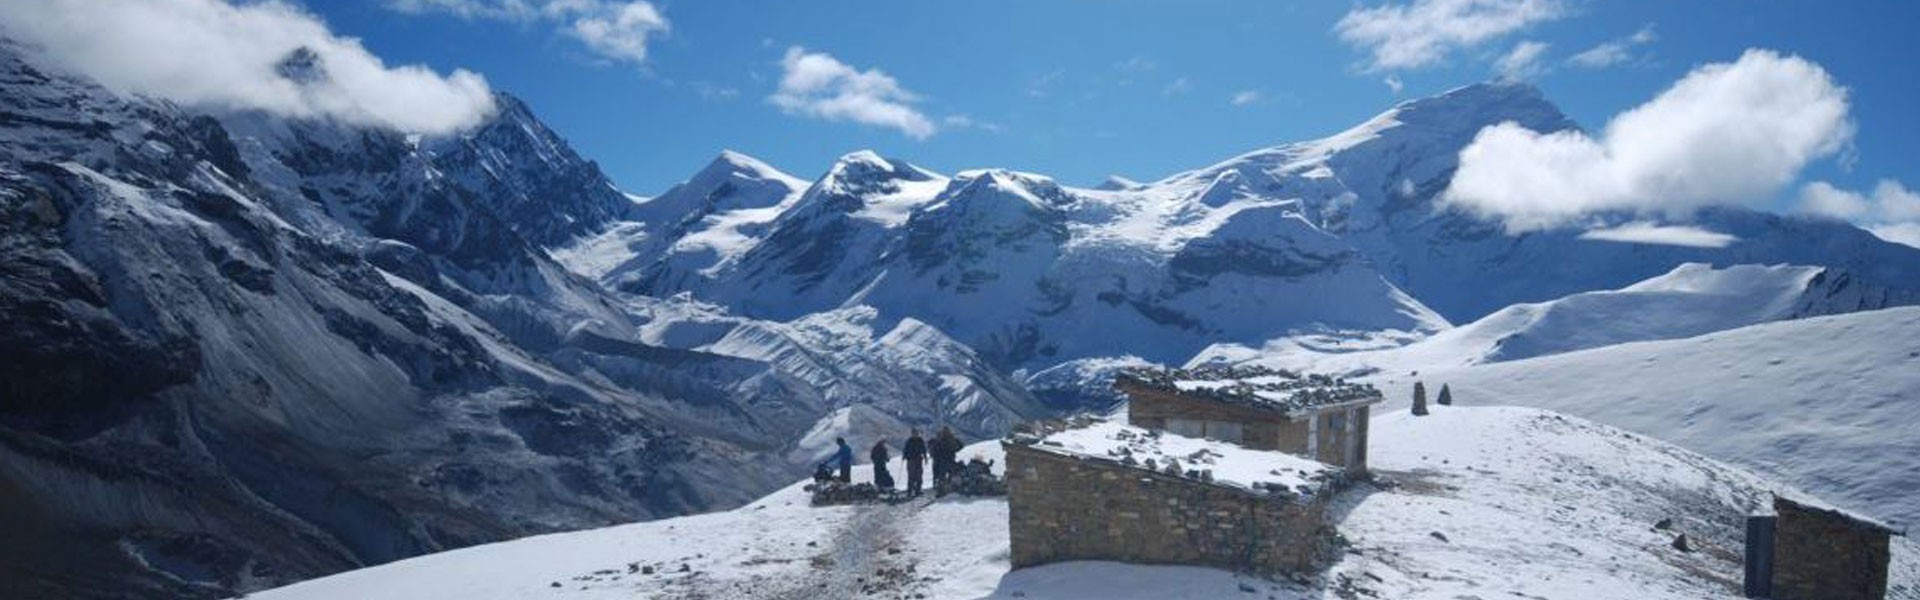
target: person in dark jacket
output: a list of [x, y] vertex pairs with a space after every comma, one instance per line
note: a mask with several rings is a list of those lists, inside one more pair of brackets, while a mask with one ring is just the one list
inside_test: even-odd
[[891, 455], [883, 438], [873, 446], [870, 453], [870, 458], [872, 462], [874, 482], [875, 486], [882, 490], [891, 490], [894, 486], [894, 480], [888, 467]]
[[935, 439], [929, 445], [929, 452], [933, 460], [933, 475], [936, 488], [944, 486], [948, 478], [956, 474], [956, 456], [963, 446], [949, 427], [942, 427]]
[[915, 427], [903, 449], [903, 457], [906, 463], [907, 483], [907, 491], [910, 496], [916, 497], [920, 495], [923, 484], [923, 469], [927, 453], [927, 444]]
[[844, 483], [851, 483], [851, 470], [853, 459], [853, 453], [851, 448], [843, 438], [836, 438], [837, 450], [829, 462], [836, 465], [838, 472], [838, 479]]

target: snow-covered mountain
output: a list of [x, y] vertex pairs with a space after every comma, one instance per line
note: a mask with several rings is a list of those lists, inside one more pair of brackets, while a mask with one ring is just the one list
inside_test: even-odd
[[1767, 322], [1920, 304], [1920, 292], [1865, 283], [1842, 270], [1824, 267], [1740, 265], [1723, 268], [1688, 262], [1668, 273], [1616, 290], [1584, 292], [1545, 302], [1513, 305], [1477, 320], [1410, 343], [1388, 336], [1305, 336], [1275, 340], [1259, 348], [1225, 344], [1208, 348], [1189, 362], [1283, 360], [1295, 368], [1344, 373], [1400, 372], [1516, 360], [1631, 342], [1684, 338]]
[[[1067, 189], [1042, 176], [1002, 170], [968, 171], [949, 177], [865, 151], [846, 156], [796, 199], [771, 205], [780, 210], [759, 238], [741, 237], [742, 228], [728, 229], [727, 253], [684, 269], [687, 254], [677, 250], [656, 257], [636, 253], [629, 263], [649, 266], [607, 270], [608, 285], [658, 296], [684, 291], [747, 316], [780, 321], [851, 306], [873, 306], [884, 323], [914, 318], [953, 336], [1003, 368], [1048, 368], [1069, 360], [1106, 357], [1119, 350], [1162, 361], [1178, 360], [1217, 340], [1262, 341], [1298, 330], [1342, 329], [1436, 331], [1447, 323], [1375, 273], [1351, 247], [1307, 221], [1297, 201], [1234, 196], [1182, 188], [1151, 193]], [[728, 228], [735, 219], [703, 219], [711, 227]], [[672, 192], [700, 188], [704, 173]], [[680, 239], [715, 237], [706, 228]]]
[[[252, 597], [268, 600], [330, 599], [661, 598], [899, 597], [941, 599], [1006, 598], [1275, 599], [1342, 598], [1449, 599], [1467, 597], [1654, 599], [1739, 598], [1745, 516], [1769, 504], [1771, 492], [1807, 499], [1803, 493], [1671, 445], [1587, 421], [1538, 410], [1496, 407], [1437, 407], [1431, 416], [1383, 415], [1373, 421], [1372, 469], [1393, 486], [1363, 485], [1335, 499], [1335, 526], [1351, 547], [1323, 572], [1302, 581], [1275, 581], [1204, 568], [1073, 561], [1010, 572], [1007, 503], [1002, 499], [924, 500], [898, 505], [811, 507], [799, 483], [734, 511], [517, 540], [412, 559], [263, 592]], [[1920, 598], [1920, 549], [1905, 537], [1893, 540], [1889, 598]], [[973, 445], [962, 454], [1000, 459], [997, 442]], [[1692, 552], [1671, 547], [1678, 534], [1687, 535]], [[864, 465], [856, 469], [856, 481], [870, 478]]]
[[[874, 331], [854, 312], [791, 324], [731, 318], [711, 327], [707, 307], [691, 301], [620, 296], [556, 263], [545, 249], [647, 213], [508, 96], [497, 97], [498, 114], [475, 130], [439, 138], [256, 113], [199, 114], [161, 101], [116, 95], [89, 81], [40, 67], [32, 49], [0, 43], [0, 314], [0, 478], [6, 595], [76, 597], [215, 597], [438, 550], [522, 535], [688, 513], [744, 503], [809, 469], [801, 438], [839, 410], [858, 405], [908, 423], [950, 423], [972, 436], [996, 435], [1012, 422], [1039, 416], [1032, 396], [936, 329], [904, 322]], [[648, 334], [704, 328], [732, 337], [704, 342]], [[325, 64], [312, 63], [302, 76], [325, 77]]]
[[[1843, 269], [1865, 283], [1910, 289], [1920, 280], [1920, 249], [1887, 242], [1846, 223], [1765, 213], [1741, 208], [1714, 208], [1674, 219], [1673, 223], [1735, 236], [1727, 246], [1717, 248], [1629, 243], [1593, 239], [1578, 228], [1508, 236], [1498, 224], [1446, 206], [1437, 199], [1450, 183], [1460, 152], [1483, 127], [1512, 121], [1534, 131], [1553, 132], [1576, 127], [1536, 88], [1517, 81], [1466, 86], [1437, 96], [1407, 101], [1356, 127], [1327, 138], [1255, 151], [1203, 169], [1172, 176], [1148, 187], [1228, 185], [1234, 193], [1299, 199], [1313, 224], [1349, 242], [1396, 285], [1454, 322], [1470, 322], [1504, 306], [1553, 299], [1579, 292], [1617, 288], [1664, 273], [1683, 263], [1820, 265]], [[1602, 215], [1591, 226], [1619, 226], [1639, 218], [1629, 215]]]
[[[435, 137], [263, 113], [202, 110], [110, 92], [84, 79], [42, 68], [33, 51], [0, 39], [0, 314], [0, 529], [16, 535], [0, 558], [8, 593], [85, 597], [220, 596], [418, 554], [515, 536], [690, 513], [748, 502], [802, 472], [834, 435], [947, 424], [974, 438], [995, 436], [1019, 421], [1116, 401], [1106, 381], [1121, 365], [1185, 362], [1214, 348], [1264, 349], [1281, 339], [1408, 345], [1424, 339], [1510, 340], [1500, 346], [1465, 344], [1480, 360], [1507, 359], [1774, 319], [1912, 303], [1920, 250], [1886, 243], [1850, 225], [1717, 208], [1683, 221], [1738, 238], [1720, 249], [1596, 242], [1573, 230], [1516, 236], [1435, 203], [1460, 150], [1481, 126], [1512, 120], [1542, 131], [1573, 126], [1535, 90], [1520, 84], [1482, 84], [1402, 104], [1356, 128], [1322, 140], [1278, 146], [1149, 183], [1117, 180], [1093, 190], [1064, 186], [1045, 176], [993, 168], [944, 174], [864, 151], [846, 155], [810, 184], [747, 156], [726, 152], [686, 182], [651, 198], [625, 194], [510, 95], [496, 96], [497, 113], [473, 130]], [[1505, 306], [1624, 286], [1688, 263], [1812, 265], [1809, 269], [1683, 267], [1663, 287], [1578, 296], [1448, 329]], [[285, 73], [310, 86], [330, 76], [315, 52], [292, 52]], [[1590, 325], [1645, 309], [1655, 327], [1588, 331]]]
[[[1446, 383], [1459, 404], [1533, 406], [1584, 417], [1669, 441], [1798, 486], [1848, 508], [1907, 526], [1920, 522], [1920, 420], [1913, 419], [1914, 398], [1920, 398], [1920, 306], [1765, 323], [1688, 338], [1621, 344], [1522, 360], [1467, 366], [1455, 359], [1392, 362], [1364, 380], [1381, 387], [1392, 407], [1405, 407], [1415, 380], [1426, 382], [1430, 396]], [[1276, 354], [1253, 360], [1271, 366], [1302, 368], [1302, 354]]]
[[[1672, 218], [1672, 223], [1733, 236], [1723, 248], [1610, 242], [1577, 229], [1509, 235], [1499, 225], [1438, 202], [1456, 167], [1458, 152], [1485, 126], [1512, 121], [1537, 131], [1567, 130], [1575, 125], [1530, 85], [1502, 82], [1474, 85], [1401, 104], [1362, 124], [1327, 138], [1256, 150], [1217, 164], [1146, 183], [1118, 180], [1091, 190], [1062, 186], [1042, 175], [1000, 170], [965, 171], [950, 177], [865, 151], [849, 154], [807, 188], [763, 163], [730, 154], [652, 204], [661, 209], [698, 205], [694, 210], [618, 225], [562, 253], [620, 267], [577, 269], [621, 290], [657, 295], [686, 292], [745, 316], [781, 320], [852, 306], [873, 306], [881, 323], [911, 318], [945, 331], [1003, 370], [1058, 374], [1136, 359], [1175, 364], [1219, 343], [1257, 348], [1279, 339], [1368, 337], [1404, 344], [1507, 306], [1632, 285], [1692, 262], [1709, 265], [1792, 264], [1830, 268], [1837, 295], [1863, 300], [1852, 309], [1911, 303], [1920, 278], [1920, 249], [1889, 243], [1847, 224], [1724, 207]], [[1604, 342], [1547, 337], [1539, 350], [1508, 349], [1507, 358]], [[1097, 405], [1112, 400], [1082, 391], [1050, 393], [1066, 405]], [[1620, 226], [1640, 217], [1602, 214], [1588, 228]], [[715, 213], [684, 198], [696, 196], [729, 208]], [[1836, 300], [1814, 312], [1849, 309]], [[1774, 317], [1730, 316], [1743, 324]], [[664, 228], [673, 242], [649, 242]], [[1693, 313], [1713, 313], [1681, 298]], [[1662, 337], [1702, 332], [1681, 328]]]

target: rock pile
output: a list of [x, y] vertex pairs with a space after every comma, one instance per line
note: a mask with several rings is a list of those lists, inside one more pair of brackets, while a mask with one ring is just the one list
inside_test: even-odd
[[954, 494], [981, 497], [1006, 495], [1006, 485], [1003, 479], [993, 474], [992, 469], [994, 462], [975, 457], [958, 466], [958, 470], [941, 489], [937, 491], [939, 495]]
[[827, 506], [861, 504], [898, 503], [906, 500], [906, 496], [897, 490], [883, 490], [870, 483], [856, 483], [850, 484], [834, 480], [814, 482], [802, 488], [811, 494], [810, 502], [812, 506]]

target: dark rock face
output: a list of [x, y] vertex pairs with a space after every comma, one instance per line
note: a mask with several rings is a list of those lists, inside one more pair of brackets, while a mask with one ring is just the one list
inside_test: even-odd
[[[774, 419], [738, 403], [799, 393], [773, 382], [767, 364], [651, 347], [634, 339], [629, 307], [551, 262], [541, 248], [626, 211], [631, 203], [509, 97], [497, 119], [470, 134], [439, 140], [261, 115], [199, 116], [145, 100], [121, 98], [82, 80], [42, 72], [19, 47], [0, 45], [0, 264], [0, 483], [0, 597], [218, 597], [424, 553], [515, 536], [684, 513], [743, 502], [788, 479], [791, 468], [763, 457], [806, 413]], [[323, 66], [295, 55], [282, 66], [290, 77]]]

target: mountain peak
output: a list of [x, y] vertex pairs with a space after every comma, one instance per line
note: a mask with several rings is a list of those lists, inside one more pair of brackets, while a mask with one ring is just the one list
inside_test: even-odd
[[1432, 96], [1402, 102], [1375, 119], [1388, 118], [1403, 124], [1434, 128], [1449, 128], [1470, 127], [1475, 133], [1483, 126], [1511, 120], [1535, 131], [1548, 132], [1577, 127], [1539, 88], [1527, 82], [1514, 80], [1495, 80], [1458, 87]]
[[870, 150], [860, 150], [844, 155], [837, 159], [821, 182], [835, 188], [846, 190], [862, 189], [879, 182], [892, 180], [925, 181], [936, 179], [938, 175], [901, 160], [886, 158]]
[[314, 50], [307, 46], [300, 46], [283, 57], [274, 67], [275, 73], [296, 84], [303, 85], [316, 84], [327, 80], [330, 76], [321, 57]]
[[804, 187], [804, 182], [755, 157], [729, 149], [723, 150], [700, 171], [693, 177], [692, 181], [719, 181], [738, 175], [757, 180], [775, 180], [788, 183], [792, 188]]
[[1066, 204], [1072, 200], [1051, 178], [1045, 176], [1002, 169], [981, 169], [964, 171], [955, 175], [941, 196], [951, 198], [975, 196], [1009, 197], [1018, 198], [1028, 204], [1039, 207]]
[[1106, 191], [1120, 191], [1134, 189], [1144, 186], [1144, 184], [1126, 177], [1115, 174], [1108, 176], [1098, 184], [1094, 186], [1094, 189]]
[[847, 153], [836, 160], [836, 166], [843, 165], [861, 165], [884, 166], [890, 162], [873, 150], [867, 149], [862, 149]]

